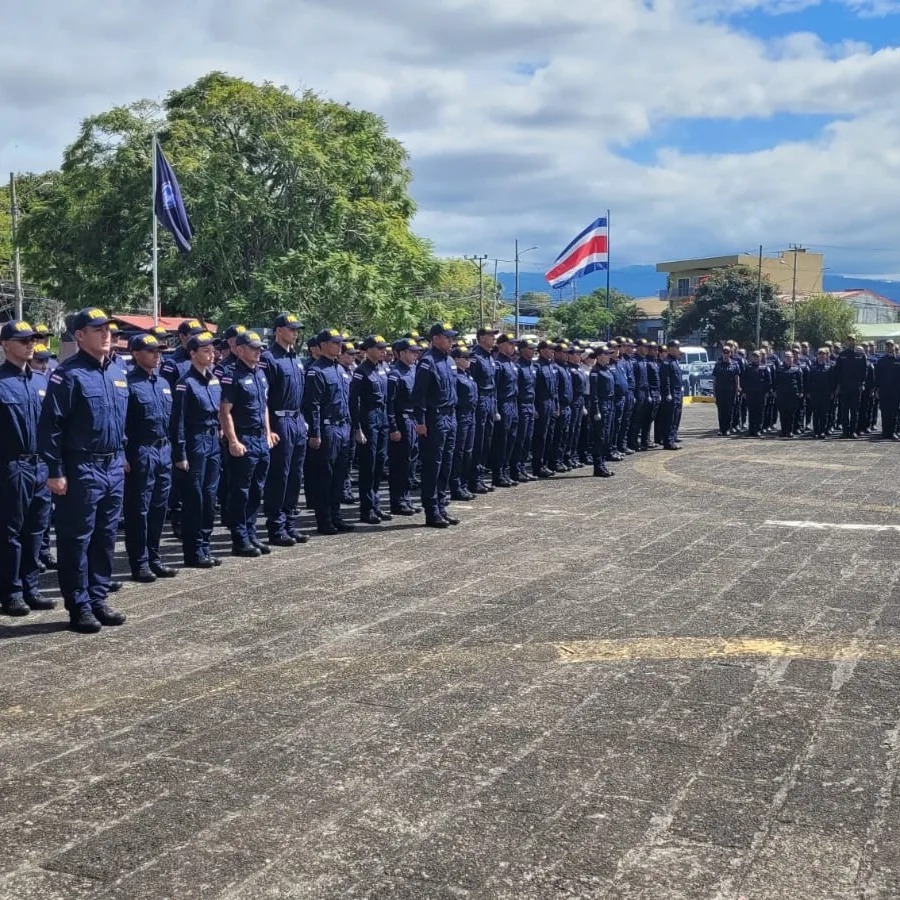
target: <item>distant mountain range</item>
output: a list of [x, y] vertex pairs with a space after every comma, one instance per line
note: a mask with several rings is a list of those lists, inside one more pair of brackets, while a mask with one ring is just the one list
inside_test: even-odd
[[[614, 269], [610, 272], [610, 286], [634, 298], [656, 296], [666, 285], [665, 275], [657, 272], [652, 264]], [[842, 291], [856, 289], [867, 289], [900, 304], [900, 281], [889, 281], [846, 276], [825, 272], [823, 288], [827, 291]], [[550, 292], [548, 284], [541, 273], [529, 272], [520, 272], [519, 280], [520, 294], [529, 291]], [[578, 281], [577, 290], [580, 295], [606, 286], [606, 276], [602, 273], [595, 273]], [[514, 273], [499, 273], [498, 278], [503, 288], [504, 298], [514, 297], [515, 281]], [[571, 286], [561, 293], [564, 300], [572, 297]], [[554, 299], [560, 292], [554, 292]]]

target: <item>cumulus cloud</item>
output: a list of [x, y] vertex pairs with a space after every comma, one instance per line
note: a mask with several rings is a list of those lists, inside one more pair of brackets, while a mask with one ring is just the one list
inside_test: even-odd
[[[266, 0], [200, 0], [193, 4], [156, 0], [151, 22], [146, 5], [133, 0], [100, 7], [82, 0], [47, 0], [39, 14], [21, 4], [10, 13], [9, 32], [18, 36], [0, 60], [0, 115], [7, 127], [0, 139], [0, 169], [39, 169], [55, 166], [83, 116], [142, 97], [159, 97], [212, 69], [315, 91], [378, 112], [410, 151], [419, 211], [415, 225], [443, 254], [482, 253], [508, 258], [515, 237], [542, 248], [530, 260], [551, 260], [574, 232], [608, 207], [612, 209], [618, 262], [622, 264], [799, 242], [829, 246], [828, 267], [875, 272], [900, 270], [900, 253], [887, 255], [900, 202], [900, 74], [900, 47], [872, 48], [858, 41], [828, 44], [809, 30], [763, 40], [742, 29], [740, 14], [757, 8], [774, 15], [816, 6], [817, 0], [572, 0], [562, 5], [539, 0], [435, 0], [417, 5], [401, 0]], [[767, 148], [750, 153], [666, 146], [667, 125], [686, 121], [749, 120], [769, 137]], [[823, 118], [822, 130], [801, 141], [768, 131], [785, 116], [811, 113]], [[856, 15], [890, 15], [900, 10], [900, 0], [842, 0]], [[658, 149], [646, 163], [628, 157], [635, 142]], [[40, 65], [35, 65], [33, 47], [42, 47]]]

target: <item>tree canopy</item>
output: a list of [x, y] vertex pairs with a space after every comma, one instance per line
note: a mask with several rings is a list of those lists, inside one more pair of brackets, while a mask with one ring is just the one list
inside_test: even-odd
[[[670, 329], [676, 338], [699, 331], [710, 345], [732, 338], [742, 344], [755, 344], [757, 327], [758, 272], [750, 267], [738, 265], [715, 270], [697, 289], [691, 302], [676, 314], [670, 322]], [[773, 285], [764, 275], [761, 286], [760, 323], [761, 338], [780, 343], [784, 339], [788, 326], [787, 318], [777, 302]]]
[[829, 340], [843, 341], [845, 337], [853, 331], [855, 320], [855, 312], [853, 308], [839, 299], [829, 294], [818, 294], [807, 297], [796, 305], [796, 334], [798, 338], [809, 342], [811, 347], [816, 349]]
[[167, 233], [160, 228], [160, 293], [164, 313], [259, 323], [283, 307], [299, 313], [310, 328], [332, 324], [396, 332], [420, 324], [428, 312], [424, 298], [440, 271], [429, 244], [411, 232], [414, 205], [407, 191], [411, 177], [403, 145], [388, 135], [384, 121], [373, 114], [323, 99], [309, 91], [299, 95], [268, 83], [258, 85], [214, 71], [184, 89], [171, 92], [161, 105], [144, 100], [85, 119], [76, 140], [65, 152], [61, 172], [38, 191], [22, 217], [21, 246], [29, 277], [71, 307], [102, 302], [118, 309], [148, 310], [151, 293], [150, 147], [154, 130], [178, 178], [195, 230], [192, 253], [179, 254]]
[[597, 340], [606, 336], [607, 325], [612, 334], [631, 334], [637, 322], [644, 316], [631, 297], [613, 289], [610, 293], [610, 309], [606, 308], [606, 289], [597, 289], [591, 293], [580, 296], [573, 300], [557, 303], [540, 322], [540, 327], [548, 333], [571, 339]]

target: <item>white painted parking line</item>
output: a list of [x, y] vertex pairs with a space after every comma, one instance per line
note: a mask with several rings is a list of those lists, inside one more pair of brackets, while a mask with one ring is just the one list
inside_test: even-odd
[[766, 520], [762, 525], [768, 527], [775, 527], [822, 530], [869, 531], [900, 531], [900, 525], [863, 524], [859, 523], [825, 523], [799, 520], [795, 521]]

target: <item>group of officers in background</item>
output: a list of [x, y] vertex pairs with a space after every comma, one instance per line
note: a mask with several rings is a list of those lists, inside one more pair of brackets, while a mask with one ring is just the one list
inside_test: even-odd
[[900, 403], [900, 354], [892, 341], [886, 341], [883, 355], [876, 355], [874, 343], [857, 345], [854, 336], [848, 336], [843, 343], [830, 341], [813, 353], [807, 343], [795, 343], [778, 358], [767, 343], [748, 354], [733, 341], [723, 343], [720, 359], [713, 366], [713, 394], [717, 405], [719, 434], [726, 435], [744, 432], [751, 438], [779, 429], [780, 437], [787, 439], [806, 433], [817, 440], [839, 432], [843, 438], [855, 438], [875, 432], [880, 410], [882, 439], [900, 440], [897, 432]]
[[[446, 323], [435, 324], [424, 338], [413, 332], [389, 344], [378, 334], [356, 341], [332, 328], [307, 339], [308, 358], [298, 356], [299, 320], [287, 312], [275, 317], [269, 346], [244, 325], [231, 325], [218, 339], [198, 320], [184, 320], [178, 327], [179, 346], [164, 355], [167, 333], [161, 328], [131, 337], [127, 365], [114, 344], [115, 325], [103, 310], [91, 307], [75, 314], [69, 323], [78, 351], [53, 368], [40, 332], [21, 319], [3, 323], [0, 339], [6, 360], [0, 368], [0, 460], [5, 468], [0, 497], [0, 603], [5, 614], [20, 615], [55, 605], [39, 593], [39, 572], [54, 565], [72, 629], [86, 634], [124, 623], [125, 615], [111, 606], [108, 597], [123, 586], [112, 578], [116, 535], [122, 523], [132, 578], [143, 583], [178, 574], [161, 559], [160, 544], [167, 515], [182, 546], [184, 566], [205, 569], [221, 565], [210, 544], [217, 510], [231, 537], [231, 554], [252, 559], [309, 540], [297, 526], [301, 492], [321, 535], [353, 531], [342, 507], [357, 503], [359, 521], [370, 525], [423, 512], [426, 527], [447, 528], [459, 523], [448, 504], [589, 465], [598, 478], [613, 475], [608, 465], [642, 450], [679, 449], [682, 387], [678, 341], [664, 346], [622, 338], [600, 345], [524, 340], [483, 327], [471, 347]], [[49, 554], [50, 509], [56, 534], [57, 560]], [[351, 494], [351, 460], [358, 471], [358, 498]]]

